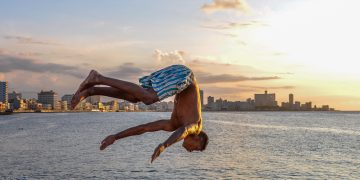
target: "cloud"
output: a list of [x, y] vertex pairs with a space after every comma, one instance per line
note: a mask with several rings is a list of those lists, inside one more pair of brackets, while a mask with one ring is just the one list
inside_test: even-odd
[[185, 64], [185, 54], [187, 54], [183, 51], [176, 50], [171, 52], [164, 52], [160, 50], [156, 49], [154, 53], [154, 56], [157, 61], [157, 63], [164, 65], [177, 64]]
[[39, 63], [31, 59], [24, 58], [20, 57], [5, 55], [1, 55], [0, 53], [0, 72], [5, 72], [5, 73], [14, 71], [19, 70], [34, 72], [42, 73], [45, 72], [61, 74], [70, 75], [79, 78], [84, 78], [84, 76], [80, 73], [78, 68], [73, 66], [64, 65], [52, 63]]
[[110, 72], [106, 74], [109, 74], [111, 76], [115, 76], [120, 78], [121, 79], [131, 79], [138, 78], [141, 76], [152, 72], [153, 71], [143, 69], [138, 67], [136, 67], [134, 63], [124, 63], [116, 68], [116, 70], [110, 71]]
[[251, 21], [241, 22], [231, 22], [219, 23], [213, 24], [215, 23], [209, 24], [201, 25], [201, 27], [209, 29], [222, 30], [232, 29], [237, 28], [256, 27], [261, 26], [267, 26], [269, 25], [265, 23], [257, 20], [249, 20]]
[[15, 40], [18, 42], [16, 43], [25, 44], [32, 44], [49, 45], [61, 45], [58, 43], [50, 41], [38, 40], [30, 37], [18, 36], [13, 36], [9, 35], [7, 36], [3, 36], [4, 39], [11, 40]]
[[250, 66], [244, 65], [235, 64], [227, 63], [222, 63], [211, 61], [206, 58], [199, 57], [187, 62], [186, 65], [192, 69], [195, 73], [200, 72], [218, 72], [220, 69], [222, 72], [226, 72], [229, 74], [238, 74], [239, 72], [249, 74], [253, 74], [253, 73], [257, 74], [262, 73], [262, 72], [255, 68]]
[[199, 83], [207, 84], [212, 83], [227, 83], [232, 82], [249, 81], [253, 81], [272, 80], [281, 79], [281, 78], [277, 76], [259, 77], [250, 77], [239, 75], [225, 74], [221, 74], [217, 75], [209, 73], [201, 72], [200, 72], [196, 74], [197, 80], [198, 78]]
[[242, 85], [238, 87], [245, 88], [243, 87], [250, 88], [253, 90], [267, 90], [282, 89], [294, 89], [297, 87], [293, 86], [271, 86], [267, 87], [263, 86], [246, 86]]
[[250, 12], [250, 8], [245, 0], [213, 0], [213, 2], [208, 4], [204, 4], [201, 9], [204, 11], [209, 12], [217, 11], [222, 10], [236, 10], [241, 11], [246, 13]]

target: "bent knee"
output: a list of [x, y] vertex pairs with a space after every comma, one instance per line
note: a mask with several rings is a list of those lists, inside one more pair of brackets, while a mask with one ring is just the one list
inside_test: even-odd
[[144, 104], [149, 105], [150, 105], [158, 101], [159, 101], [159, 99], [156, 92], [151, 88], [147, 89], [146, 90], [146, 94], [145, 92], [141, 98], [141, 100]]
[[156, 95], [154, 96], [149, 96], [143, 97], [142, 102], [147, 105], [150, 105], [158, 101], [159, 99]]
[[150, 105], [158, 101], [155, 99], [144, 99], [142, 102], [147, 105]]

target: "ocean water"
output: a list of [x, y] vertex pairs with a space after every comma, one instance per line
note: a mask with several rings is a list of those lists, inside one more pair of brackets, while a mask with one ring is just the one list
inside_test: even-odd
[[249, 179], [254, 178], [275, 179], [360, 179], [360, 113], [332, 112], [249, 112], [203, 113], [204, 130], [208, 133], [210, 140], [206, 151], [189, 153], [182, 147], [180, 142], [166, 149], [154, 163], [150, 163], [151, 156], [157, 145], [167, 139], [170, 133], [164, 132], [149, 133], [120, 140], [103, 151], [99, 151], [99, 146], [102, 139], [108, 135], [125, 129], [129, 127], [152, 121], [169, 117], [171, 113], [149, 112], [134, 113], [46, 113], [16, 114], [9, 116], [0, 116], [0, 179]]

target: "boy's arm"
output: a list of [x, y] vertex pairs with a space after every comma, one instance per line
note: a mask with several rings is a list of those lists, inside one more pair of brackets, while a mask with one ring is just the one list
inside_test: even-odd
[[163, 143], [159, 144], [157, 148], [155, 150], [152, 156], [151, 162], [153, 162], [165, 149], [166, 148], [179, 141], [185, 138], [189, 135], [192, 134], [196, 134], [198, 130], [198, 124], [196, 123], [192, 124], [190, 124], [186, 126], [183, 126], [179, 128]]
[[100, 150], [103, 150], [108, 146], [112, 144], [117, 140], [127, 137], [131, 136], [138, 135], [142, 134], [146, 132], [152, 132], [161, 130], [168, 131], [173, 131], [174, 129], [170, 121], [171, 120], [159, 120], [157, 121], [156, 121], [129, 128], [116, 134], [112, 135], [110, 135], [104, 139], [101, 143]]

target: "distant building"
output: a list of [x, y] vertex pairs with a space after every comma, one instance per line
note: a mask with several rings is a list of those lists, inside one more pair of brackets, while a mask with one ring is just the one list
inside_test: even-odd
[[10, 109], [24, 109], [24, 101], [22, 101], [21, 97], [22, 97], [21, 93], [17, 93], [14, 91], [10, 93], [8, 93], [8, 102], [10, 105]]
[[17, 93], [14, 91], [10, 93], [8, 93], [8, 100], [9, 102], [13, 100], [20, 99], [22, 99], [22, 94], [21, 93]]
[[206, 109], [210, 110], [214, 110], [216, 108], [215, 105], [215, 101], [214, 103], [215, 99], [215, 98], [211, 96], [208, 96], [207, 100], [207, 104]]
[[67, 107], [70, 107], [71, 101], [74, 94], [66, 94], [61, 97], [61, 101], [66, 101], [67, 103]]
[[329, 111], [330, 109], [329, 105], [323, 105], [321, 109], [323, 111]]
[[215, 103], [215, 109], [212, 110], [218, 110], [216, 111], [223, 110], [227, 110], [227, 106], [226, 105], [227, 101], [224, 102], [222, 99], [223, 98], [220, 98], [216, 100]]
[[211, 96], [208, 96], [208, 100], [207, 104], [210, 105], [214, 103], [214, 100], [215, 98]]
[[3, 102], [0, 102], [0, 111], [4, 111], [8, 108], [7, 107]]
[[98, 95], [94, 95], [96, 96], [91, 96], [86, 98], [86, 102], [88, 102], [92, 104], [96, 104], [100, 102], [101, 100], [100, 96]]
[[276, 95], [274, 94], [268, 94], [268, 93], [266, 90], [264, 94], [255, 94], [255, 106], [258, 107], [269, 107], [269, 108], [273, 107], [277, 107]]
[[203, 108], [204, 104], [204, 91], [202, 90], [200, 90], [200, 95], [201, 105]]
[[110, 107], [111, 111], [115, 112], [119, 110], [119, 104], [117, 100], [113, 100], [113, 102], [112, 100], [110, 106], [111, 108]]
[[51, 90], [52, 91], [42, 91], [39, 93], [38, 94], [38, 102], [42, 104], [45, 109], [50, 109], [51, 106], [51, 109], [58, 109], [58, 105], [57, 100], [58, 102], [58, 96], [55, 92]]
[[167, 107], [169, 108], [166, 110], [171, 111], [174, 109], [174, 102], [173, 101], [169, 101], [167, 104], [169, 105]]
[[61, 110], [66, 111], [68, 110], [68, 101], [61, 101]]
[[301, 106], [301, 103], [298, 101], [296, 101], [293, 108], [295, 110], [300, 110]]
[[294, 104], [294, 95], [293, 94], [289, 94], [289, 108], [292, 108]]
[[282, 102], [281, 104], [281, 108], [284, 110], [289, 110], [290, 108], [290, 107], [289, 103], [285, 102]]
[[8, 82], [6, 81], [4, 82], [0, 81], [0, 102], [2, 102], [7, 109], [8, 104], [7, 106], [8, 102]]
[[312, 102], [306, 102], [306, 103], [301, 105], [301, 110], [308, 111], [312, 110]]

